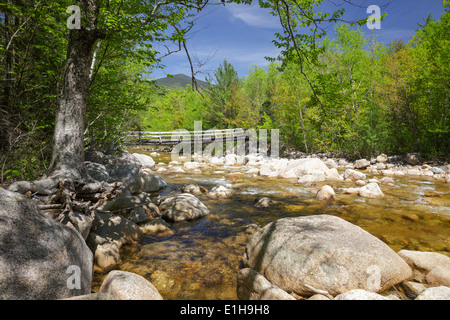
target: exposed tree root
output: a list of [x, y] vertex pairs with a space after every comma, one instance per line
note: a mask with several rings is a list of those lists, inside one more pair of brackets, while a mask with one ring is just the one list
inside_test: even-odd
[[113, 199], [122, 194], [125, 188], [121, 182], [117, 182], [111, 183], [95, 181], [90, 177], [86, 177], [79, 179], [73, 179], [73, 174], [69, 177], [58, 174], [57, 176], [47, 177], [41, 180], [32, 182], [24, 181], [17, 182], [8, 187], [8, 190], [26, 195], [35, 201], [43, 214], [63, 224], [71, 224], [78, 229], [78, 221], [75, 212], [88, 216], [95, 220], [98, 218], [97, 210], [104, 202]]

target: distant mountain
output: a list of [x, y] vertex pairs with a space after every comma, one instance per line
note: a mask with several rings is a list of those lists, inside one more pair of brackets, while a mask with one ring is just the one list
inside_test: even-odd
[[[178, 89], [182, 90], [186, 88], [187, 85], [192, 85], [192, 78], [186, 75], [182, 74], [178, 74], [171, 77], [161, 78], [156, 80], [156, 84], [162, 87], [164, 87], [170, 89]], [[199, 87], [207, 88], [208, 85], [207, 82], [203, 81], [197, 79], [197, 83]]]

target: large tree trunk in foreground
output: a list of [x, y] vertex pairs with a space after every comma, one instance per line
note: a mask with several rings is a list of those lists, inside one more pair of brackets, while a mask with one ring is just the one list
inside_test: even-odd
[[77, 220], [74, 216], [75, 211], [90, 216], [96, 216], [96, 210], [103, 202], [120, 194], [123, 190], [122, 183], [109, 183], [95, 181], [88, 175], [84, 167], [84, 146], [83, 141], [86, 110], [89, 93], [91, 54], [96, 41], [104, 37], [103, 33], [97, 30], [97, 20], [99, 13], [99, 0], [78, 0], [78, 4], [81, 9], [82, 17], [81, 29], [70, 30], [66, 64], [62, 90], [55, 122], [55, 126], [52, 161], [47, 174], [43, 179], [33, 182], [23, 181], [12, 184], [8, 189], [12, 191], [27, 194], [38, 202], [42, 210], [57, 209], [50, 213], [55, 220], [77, 226]]
[[103, 37], [101, 33], [97, 28], [97, 20], [99, 12], [99, 0], [78, 0], [82, 15], [81, 30], [74, 29], [70, 31], [66, 65], [63, 83], [63, 87], [59, 101], [59, 106], [56, 117], [52, 159], [49, 171], [47, 176], [62, 176], [74, 179], [79, 179], [85, 176], [83, 167], [84, 159], [84, 147], [83, 140], [87, 102], [89, 94], [90, 72], [92, 50], [96, 41]]

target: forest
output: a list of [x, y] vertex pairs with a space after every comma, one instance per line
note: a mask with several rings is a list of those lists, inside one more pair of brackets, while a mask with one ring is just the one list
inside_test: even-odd
[[[446, 158], [450, 153], [449, 71], [450, 55], [450, 15], [448, 2], [444, 1], [446, 9], [440, 17], [429, 17], [417, 26], [416, 33], [409, 42], [397, 41], [385, 45], [370, 37], [365, 36], [358, 24], [337, 23], [340, 12], [335, 12], [329, 22], [335, 22], [335, 39], [319, 33], [312, 36], [292, 34], [288, 11], [275, 7], [277, 2], [261, 0], [261, 6], [272, 6], [286, 32], [276, 35], [274, 42], [282, 51], [281, 57], [272, 60], [267, 68], [253, 65], [246, 77], [239, 77], [233, 66], [226, 60], [207, 80], [209, 84], [205, 89], [166, 90], [155, 85], [151, 75], [159, 60], [151, 42], [186, 44], [185, 36], [191, 27], [189, 23], [179, 27], [193, 8], [185, 5], [168, 9], [165, 19], [142, 26], [129, 17], [142, 17], [145, 1], [134, 1], [127, 6], [119, 6], [120, 1], [108, 1], [110, 6], [99, 13], [97, 23], [109, 31], [92, 45], [88, 88], [89, 92], [83, 131], [84, 150], [101, 150], [108, 153], [120, 150], [126, 133], [133, 130], [166, 131], [182, 128], [192, 130], [195, 121], [203, 121], [203, 129], [230, 128], [279, 129], [282, 145], [306, 152], [332, 151], [360, 157], [384, 153], [397, 155], [415, 151], [428, 158]], [[67, 49], [69, 42], [66, 10], [71, 1], [60, 0], [46, 3], [39, 1], [5, 1], [0, 6], [0, 67], [2, 71], [0, 110], [0, 184], [13, 180], [33, 180], [45, 173], [51, 165], [55, 117], [64, 83]], [[166, 32], [170, 26], [175, 26], [174, 32]]]
[[[212, 76], [208, 87], [203, 93], [194, 91], [189, 87], [184, 90], [168, 90], [162, 95], [154, 95], [151, 99], [151, 107], [142, 113], [138, 113], [141, 130], [170, 131], [180, 128], [193, 129], [195, 120], [202, 120], [205, 128], [242, 128], [279, 129], [285, 146], [294, 147], [305, 152], [329, 151], [364, 157], [369, 157], [380, 153], [397, 154], [417, 152], [429, 157], [448, 156], [450, 132], [449, 91], [450, 75], [446, 66], [449, 61], [449, 12], [445, 12], [439, 21], [430, 17], [419, 26], [413, 40], [407, 43], [400, 40], [385, 45], [365, 36], [359, 28], [352, 28], [345, 24], [336, 25], [335, 30], [337, 37], [333, 39], [326, 38], [320, 44], [317, 68], [306, 70], [307, 76], [302, 75], [295, 61], [284, 64], [274, 61], [266, 69], [255, 65], [250, 68], [248, 76], [239, 78], [237, 72], [231, 64], [225, 60]], [[308, 80], [312, 82], [316, 92], [312, 93]]]

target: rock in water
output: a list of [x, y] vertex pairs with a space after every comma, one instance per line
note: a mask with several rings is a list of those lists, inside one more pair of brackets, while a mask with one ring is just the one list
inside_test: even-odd
[[122, 271], [111, 271], [103, 282], [99, 290], [99, 293], [105, 293], [111, 295], [118, 300], [163, 300], [163, 298], [153, 284], [141, 276], [133, 273]]
[[136, 160], [137, 161], [139, 166], [144, 169], [150, 169], [154, 168], [155, 164], [155, 162], [152, 157], [142, 154], [134, 153], [132, 155]]
[[359, 159], [361, 160], [357, 160], [354, 164], [354, 168], [357, 169], [366, 169], [369, 165], [370, 167], [370, 161], [369, 161], [365, 159]]
[[320, 200], [329, 200], [334, 199], [335, 195], [334, 189], [330, 186], [326, 185], [319, 190], [316, 196], [317, 199]]
[[190, 193], [196, 195], [200, 195], [204, 193], [208, 193], [209, 191], [205, 187], [198, 185], [193, 184], [189, 184], [185, 186], [184, 186], [181, 191], [184, 193]]
[[222, 186], [217, 186], [213, 188], [212, 188], [210, 192], [209, 193], [209, 197], [214, 198], [227, 198], [231, 196], [232, 196], [233, 192], [232, 190], [226, 187]]
[[191, 220], [205, 216], [210, 212], [203, 203], [197, 198], [193, 194], [184, 193], [167, 199], [162, 202], [160, 206], [160, 212], [163, 219], [176, 222], [178, 221]]
[[0, 188], [0, 300], [46, 300], [61, 299], [90, 293], [93, 270], [93, 255], [80, 234], [71, 228], [42, 216], [37, 206], [32, 201], [17, 193], [10, 192]]
[[366, 180], [367, 178], [367, 177], [364, 173], [351, 169], [347, 169], [344, 173], [344, 179], [350, 179], [354, 181], [361, 180]]
[[359, 195], [363, 197], [372, 198], [382, 198], [385, 196], [384, 195], [379, 186], [377, 183], [370, 183], [364, 186], [359, 189]]
[[259, 231], [255, 233], [246, 246], [243, 262], [245, 267], [251, 268], [263, 276], [273, 284], [285, 291], [307, 296], [315, 293], [319, 290], [325, 291], [334, 296], [353, 289], [361, 289], [380, 292], [411, 277], [412, 272], [408, 264], [383, 242], [360, 228], [338, 217], [327, 215], [312, 216], [280, 219], [269, 224]]
[[266, 208], [271, 207], [269, 206], [273, 204], [273, 202], [270, 198], [266, 197], [262, 197], [264, 198], [259, 199], [257, 203], [255, 205], [256, 208]]

